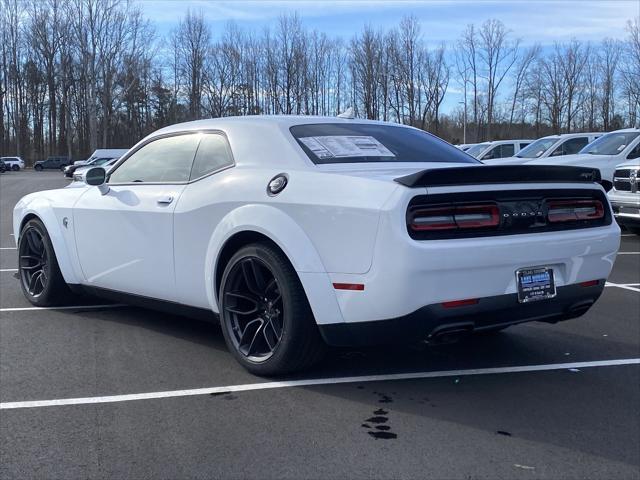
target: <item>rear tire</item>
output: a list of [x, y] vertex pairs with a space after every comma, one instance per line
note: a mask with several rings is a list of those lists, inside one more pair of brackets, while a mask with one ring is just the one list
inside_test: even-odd
[[32, 219], [25, 224], [20, 234], [18, 249], [18, 272], [23, 293], [30, 303], [39, 307], [44, 307], [62, 304], [69, 298], [70, 291], [60, 271], [52, 243], [44, 224], [38, 219]]
[[304, 291], [297, 274], [284, 254], [278, 249], [267, 243], [260, 242], [245, 246], [235, 253], [226, 266], [221, 281], [219, 293], [220, 319], [226, 344], [238, 362], [255, 375], [280, 375], [309, 368], [322, 358], [325, 348]]
[[17, 172], [18, 171], [20, 170], [20, 167], [17, 165], [12, 165], [12, 170]]
[[44, 168], [40, 165], [35, 165], [34, 168], [36, 171], [42, 171], [43, 169]]

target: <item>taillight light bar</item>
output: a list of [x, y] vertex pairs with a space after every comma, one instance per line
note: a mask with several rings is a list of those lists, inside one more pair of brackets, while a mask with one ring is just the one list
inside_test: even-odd
[[468, 229], [497, 227], [500, 223], [499, 210], [496, 204], [491, 203], [489, 204], [457, 205], [451, 206], [442, 206], [427, 208], [417, 208], [410, 212], [410, 228], [415, 231], [435, 231]]
[[603, 203], [599, 200], [591, 199], [564, 200], [548, 200], [548, 221], [551, 223], [569, 222], [583, 220], [596, 220], [604, 218], [604, 208]]

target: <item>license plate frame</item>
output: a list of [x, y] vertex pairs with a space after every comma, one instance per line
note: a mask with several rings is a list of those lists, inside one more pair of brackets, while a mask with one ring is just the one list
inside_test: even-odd
[[557, 295], [553, 268], [544, 266], [537, 267], [527, 267], [516, 270], [516, 282], [518, 298], [518, 303], [528, 303], [553, 298]]

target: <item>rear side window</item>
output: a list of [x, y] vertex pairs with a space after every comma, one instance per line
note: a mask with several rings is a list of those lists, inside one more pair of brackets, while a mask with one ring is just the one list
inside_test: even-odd
[[220, 134], [203, 134], [199, 144], [193, 165], [190, 175], [190, 180], [194, 180], [225, 167], [233, 164], [233, 160], [231, 154], [226, 138]]
[[321, 124], [298, 125], [290, 128], [290, 132], [307, 155], [316, 164], [402, 162], [435, 162], [458, 163], [479, 163], [475, 159], [453, 146], [434, 136], [419, 130], [398, 126], [355, 123], [351, 124], [343, 123], [336, 124], [325, 123]]
[[109, 183], [125, 183], [140, 182], [163, 183], [181, 183], [189, 180], [192, 165], [200, 137], [196, 134], [184, 134], [157, 139], [143, 146], [126, 159], [110, 176]]

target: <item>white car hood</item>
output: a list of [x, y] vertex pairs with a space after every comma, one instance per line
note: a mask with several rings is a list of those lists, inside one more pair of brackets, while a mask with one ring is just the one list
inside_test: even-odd
[[610, 160], [614, 156], [604, 155], [580, 154], [574, 154], [572, 155], [567, 155], [555, 157], [548, 157], [531, 161], [527, 164], [542, 165], [554, 165], [577, 166], [588, 165], [592, 163], [595, 165], [602, 161]]
[[487, 165], [518, 165], [528, 163], [534, 159], [515, 157], [509, 157], [505, 158], [485, 160], [482, 162]]

